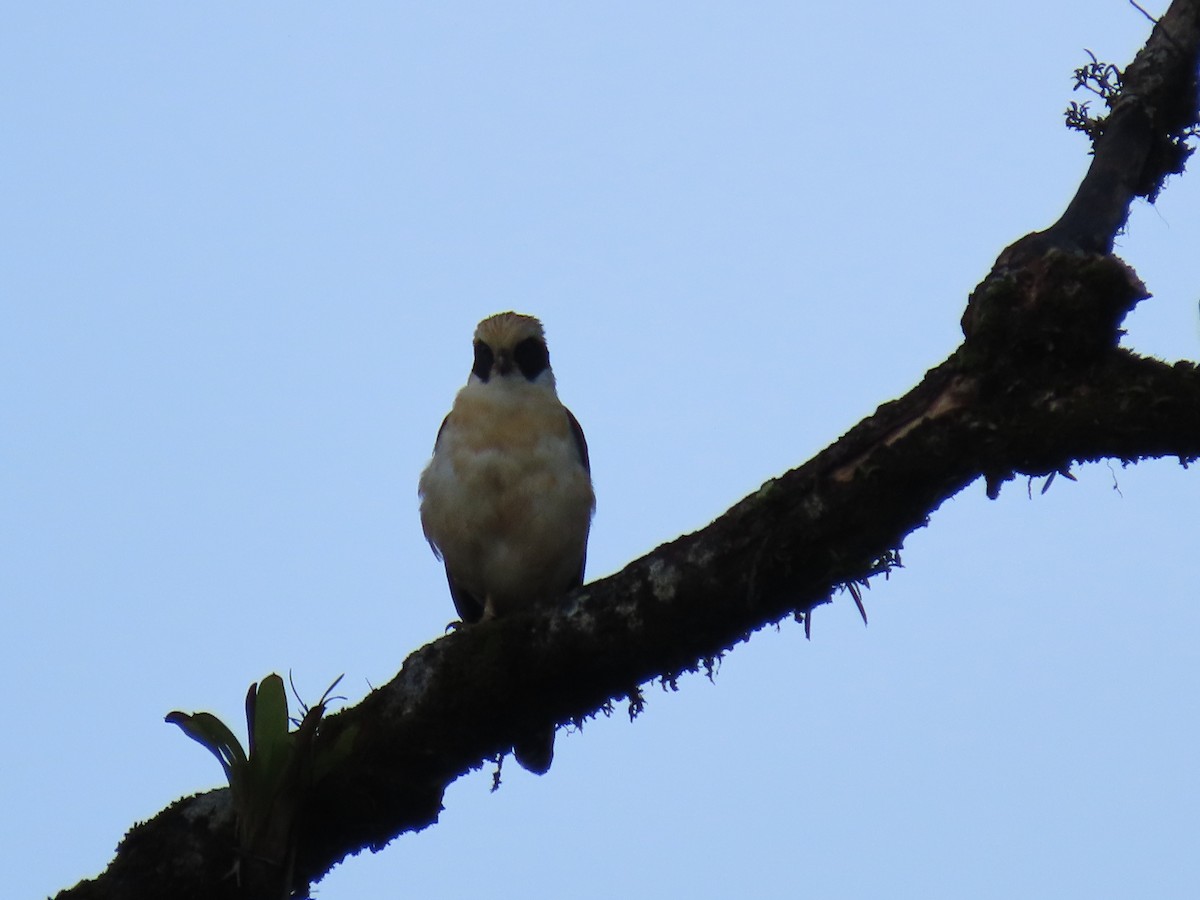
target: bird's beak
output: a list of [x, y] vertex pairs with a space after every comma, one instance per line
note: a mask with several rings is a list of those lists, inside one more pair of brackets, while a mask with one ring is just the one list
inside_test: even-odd
[[496, 354], [493, 366], [493, 370], [502, 376], [511, 373], [513, 366], [513, 361], [511, 355], [506, 351], [500, 351]]

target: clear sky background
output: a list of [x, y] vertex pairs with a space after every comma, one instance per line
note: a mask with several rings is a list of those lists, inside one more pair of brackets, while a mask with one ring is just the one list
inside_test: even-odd
[[[161, 718], [172, 709], [215, 711], [243, 732], [241, 702], [249, 682], [289, 669], [310, 701], [340, 674], [351, 702], [392, 677], [408, 653], [440, 635], [453, 613], [442, 572], [420, 533], [415, 485], [441, 419], [468, 373], [475, 322], [509, 308], [544, 319], [561, 394], [588, 431], [598, 498], [588, 576], [608, 575], [662, 542], [703, 526], [765, 480], [803, 462], [885, 401], [905, 392], [958, 344], [964, 300], [1006, 244], [1056, 219], [1089, 163], [1086, 140], [1061, 124], [1084, 48], [1124, 66], [1151, 26], [1124, 0], [913, 3], [22, 3], [5, 10], [0, 38], [0, 670], [7, 703], [0, 743], [0, 861], [6, 897], [41, 898], [103, 869], [125, 829], [183, 795], [223, 783], [216, 761]], [[559, 737], [554, 770], [538, 779], [509, 764], [496, 795], [487, 768], [455, 783], [437, 826], [346, 862], [317, 887], [317, 897], [1200, 897], [1200, 616], [1195, 589], [1200, 472], [1163, 462], [1077, 468], [1078, 483], [1009, 483], [995, 503], [974, 483], [905, 543], [903, 569], [867, 593], [868, 629], [845, 594], [816, 612], [811, 643], [795, 623], [761, 633], [726, 658], [714, 683], [693, 675], [674, 693], [650, 688], [646, 713], [632, 725], [624, 712]], [[1127, 320], [1129, 346], [1166, 359], [1200, 356], [1200, 171], [1171, 181], [1157, 208], [1139, 205], [1118, 250], [1156, 294]]]

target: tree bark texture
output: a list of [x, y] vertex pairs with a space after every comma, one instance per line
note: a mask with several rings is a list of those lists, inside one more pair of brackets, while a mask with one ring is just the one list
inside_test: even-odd
[[[1184, 464], [1200, 455], [1200, 373], [1192, 362], [1166, 364], [1119, 348], [1121, 319], [1148, 294], [1134, 272], [1110, 252], [1135, 197], [1154, 198], [1168, 175], [1181, 172], [1196, 125], [1200, 0], [1175, 0], [1123, 76], [1121, 89], [1095, 139], [1093, 164], [1060, 221], [1008, 247], [969, 299], [963, 318], [964, 343], [906, 395], [883, 406], [806, 464], [769, 481], [704, 529], [663, 545], [615, 575], [577, 590], [554, 607], [530, 610], [452, 633], [410, 654], [395, 680], [324, 722], [318, 741], [328, 746], [348, 729], [356, 730], [350, 757], [313, 788], [294, 854], [298, 892], [345, 857], [436, 822], [447, 785], [510, 748], [514, 739], [548, 723], [579, 722], [625, 700], [632, 715], [640, 706], [639, 685], [707, 667], [756, 630], [789, 616], [804, 617], [841, 587], [854, 587], [898, 564], [901, 542], [945, 500], [981, 476], [992, 496], [1014, 475], [1051, 475], [1081, 461], [1177, 456]], [[240, 860], [241, 879], [230, 876], [237, 860], [229, 795], [224, 788], [181, 800], [127, 834], [107, 871], [58, 895], [62, 898], [171, 898], [282, 897], [278, 884], [254, 874], [263, 861]]]

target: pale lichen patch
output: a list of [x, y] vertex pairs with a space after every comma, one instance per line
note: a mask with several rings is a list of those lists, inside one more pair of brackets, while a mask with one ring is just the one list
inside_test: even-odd
[[707, 568], [712, 562], [714, 558], [714, 554], [710, 546], [705, 542], [697, 542], [687, 553], [687, 560], [689, 564], [699, 569]]
[[661, 602], [668, 602], [674, 599], [676, 589], [680, 580], [680, 575], [676, 567], [657, 558], [650, 563], [649, 572], [649, 582], [655, 598]]

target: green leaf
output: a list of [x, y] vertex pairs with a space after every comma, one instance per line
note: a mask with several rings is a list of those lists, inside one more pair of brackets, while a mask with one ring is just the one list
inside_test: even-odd
[[252, 760], [257, 753], [265, 760], [272, 760], [288, 743], [289, 724], [287, 700], [283, 679], [278, 675], [272, 674], [263, 679], [257, 687], [257, 694], [252, 703], [251, 696], [256, 692], [253, 685], [247, 699], [247, 722], [250, 735], [250, 756]]
[[204, 746], [215, 755], [225, 771], [227, 777], [232, 787], [235, 780], [235, 772], [247, 764], [247, 757], [238, 739], [228, 727], [217, 717], [207, 712], [202, 712], [189, 715], [180, 711], [173, 711], [164, 718], [166, 722], [177, 725], [191, 738]]

